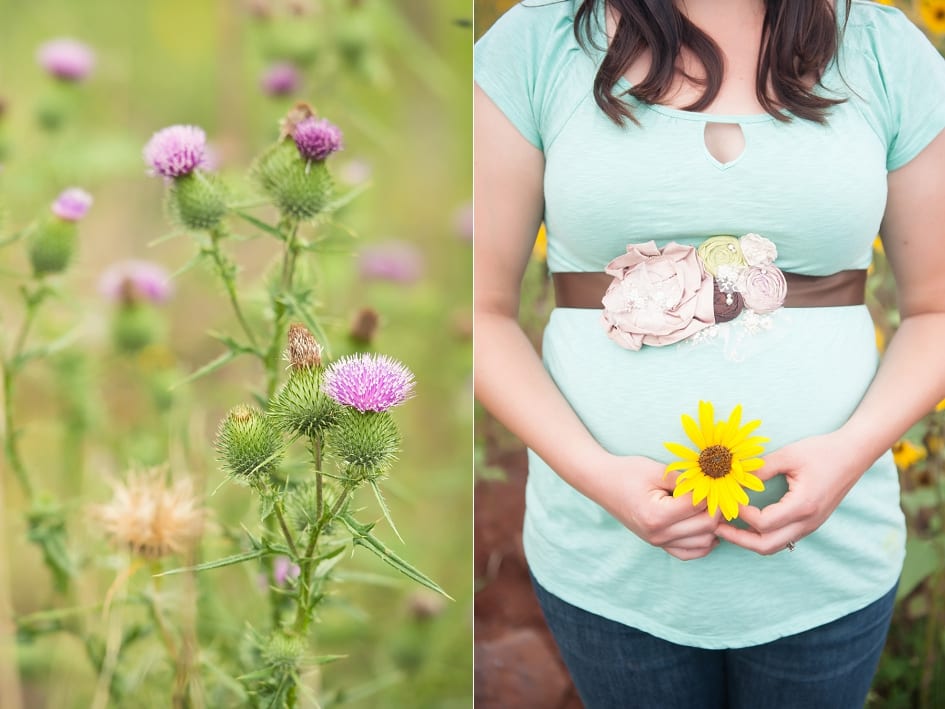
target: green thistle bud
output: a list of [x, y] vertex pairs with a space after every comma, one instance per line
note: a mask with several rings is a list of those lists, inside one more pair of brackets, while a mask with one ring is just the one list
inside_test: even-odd
[[346, 464], [350, 476], [357, 481], [368, 479], [375, 479], [384, 473], [396, 459], [400, 444], [400, 435], [395, 422], [388, 411], [377, 412], [367, 411], [362, 413], [355, 409], [346, 407], [342, 411], [337, 425], [327, 438], [330, 451]]
[[297, 433], [310, 437], [326, 430], [336, 423], [341, 408], [336, 402], [321, 391], [322, 377], [322, 348], [303, 324], [295, 323], [290, 326], [288, 334], [288, 347], [283, 355], [291, 364], [291, 373], [288, 380], [270, 403], [268, 414], [277, 428], [286, 433]]
[[216, 226], [227, 212], [225, 189], [216, 177], [197, 171], [175, 178], [169, 193], [169, 208], [171, 213], [184, 227], [194, 230], [208, 230]]
[[[299, 533], [303, 533], [317, 524], [318, 518], [317, 484], [313, 481], [295, 487], [288, 500], [287, 507], [290, 522], [295, 530]], [[328, 486], [323, 486], [322, 508], [324, 513], [333, 508], [338, 498], [336, 491]], [[331, 533], [331, 524], [322, 529], [322, 539]]]
[[160, 339], [163, 328], [163, 322], [156, 310], [148, 304], [132, 303], [121, 304], [115, 313], [111, 330], [113, 343], [118, 351], [128, 354], [134, 354]]
[[77, 239], [77, 226], [75, 222], [53, 217], [43, 220], [32, 229], [28, 239], [28, 251], [34, 274], [38, 276], [60, 273], [67, 267], [72, 259], [76, 249]]
[[289, 139], [281, 141], [267, 150], [259, 159], [254, 167], [254, 176], [265, 193], [272, 199], [283, 214], [297, 220], [305, 220], [316, 216], [327, 206], [333, 190], [333, 182], [324, 162], [320, 160], [306, 161], [301, 155], [293, 140]]
[[255, 481], [271, 472], [279, 463], [284, 453], [283, 440], [264, 414], [255, 408], [241, 405], [232, 408], [220, 425], [217, 436], [216, 445], [224, 471], [232, 477], [248, 481]]
[[304, 640], [298, 636], [288, 635], [282, 632], [276, 632], [269, 639], [266, 645], [262, 650], [262, 655], [265, 662], [271, 666], [276, 666], [292, 668], [296, 667], [305, 655], [306, 647]]
[[286, 19], [281, 21], [271, 23], [264, 39], [263, 51], [271, 60], [289, 61], [301, 68], [305, 68], [313, 64], [317, 58], [320, 50], [318, 34], [314, 23], [302, 22], [292, 19]]
[[321, 386], [322, 372], [317, 368], [292, 370], [288, 379], [272, 401], [267, 415], [278, 429], [287, 433], [297, 433], [310, 437], [325, 431], [337, 423], [341, 407], [332, 399], [320, 391]]

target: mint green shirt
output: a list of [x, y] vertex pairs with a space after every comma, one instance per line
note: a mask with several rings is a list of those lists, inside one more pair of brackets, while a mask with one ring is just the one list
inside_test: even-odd
[[[573, 17], [580, 0], [526, 0], [508, 11], [475, 46], [475, 80], [525, 138], [545, 154], [545, 219], [550, 271], [600, 271], [631, 242], [699, 244], [710, 235], [760, 233], [778, 245], [777, 265], [784, 271], [815, 275], [868, 267], [885, 204], [887, 172], [909, 163], [945, 126], [945, 62], [918, 29], [896, 8], [854, 0], [837, 61], [826, 71], [820, 92], [848, 100], [831, 110], [825, 126], [796, 118], [785, 124], [768, 115], [711, 116], [630, 100], [639, 125], [616, 126], [595, 104], [591, 85], [604, 50], [583, 49], [573, 35]], [[542, 586], [570, 603], [677, 643], [709, 648], [747, 647], [806, 630], [860, 609], [885, 594], [897, 580], [904, 556], [905, 526], [899, 503], [898, 475], [890, 453], [878, 459], [821, 528], [798, 543], [796, 551], [764, 557], [724, 542], [704, 559], [682, 562], [640, 540], [594, 503], [571, 488], [531, 451], [524, 542], [529, 565]], [[873, 325], [865, 306], [781, 309], [763, 318], [739, 318], [677, 345], [626, 351], [607, 338], [595, 310], [555, 308], [545, 331], [542, 352], [545, 367], [591, 433], [610, 452], [670, 461], [663, 441], [686, 442], [679, 415], [695, 415], [699, 400], [712, 400], [720, 417], [742, 403], [745, 420], [760, 419], [769, 452], [798, 439], [834, 430], [847, 420], [872, 380], [878, 362]], [[740, 124], [745, 140], [745, 150], [730, 163], [721, 163], [705, 148], [703, 132], [708, 121]], [[762, 506], [778, 499], [787, 488], [778, 476], [751, 502]], [[597, 42], [603, 46], [603, 15], [597, 8]]]

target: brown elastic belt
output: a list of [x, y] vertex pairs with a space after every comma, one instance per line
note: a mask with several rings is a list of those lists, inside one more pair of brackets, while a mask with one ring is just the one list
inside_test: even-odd
[[[822, 307], [863, 305], [867, 270], [846, 270], [827, 276], [811, 276], [784, 272], [787, 285], [787, 295], [783, 307]], [[556, 306], [566, 308], [579, 308], [602, 309], [602, 297], [613, 280], [612, 276], [602, 272], [561, 272], [552, 274], [554, 283]]]

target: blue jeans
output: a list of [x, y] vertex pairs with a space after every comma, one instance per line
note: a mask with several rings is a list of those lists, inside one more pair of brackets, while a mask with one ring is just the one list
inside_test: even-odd
[[896, 587], [871, 605], [822, 626], [759, 646], [724, 650], [709, 650], [677, 645], [571, 605], [542, 588], [533, 578], [532, 583], [548, 624], [586, 709], [862, 709], [883, 649], [894, 606]]

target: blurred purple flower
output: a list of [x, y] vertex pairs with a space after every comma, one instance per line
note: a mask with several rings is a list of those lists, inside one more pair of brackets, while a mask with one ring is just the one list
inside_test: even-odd
[[368, 181], [372, 175], [372, 166], [368, 161], [361, 158], [355, 158], [348, 161], [342, 165], [339, 171], [339, 176], [341, 180], [349, 184], [354, 185], [360, 184]]
[[468, 203], [457, 209], [454, 215], [454, 227], [458, 235], [464, 240], [469, 241], [473, 241], [474, 221], [474, 215], [472, 203]]
[[340, 129], [326, 119], [317, 119], [313, 117], [309, 117], [295, 125], [293, 137], [300, 153], [304, 159], [318, 161], [326, 159], [329, 155], [342, 149], [342, 133]]
[[84, 217], [93, 202], [93, 197], [83, 189], [72, 187], [61, 192], [51, 207], [52, 212], [58, 217], [66, 221], [79, 221]]
[[86, 78], [91, 72], [95, 64], [95, 55], [89, 46], [77, 40], [69, 38], [57, 38], [42, 44], [37, 51], [37, 60], [41, 67], [54, 77], [66, 81], [78, 82]]
[[277, 556], [274, 561], [273, 576], [276, 585], [280, 586], [284, 586], [288, 580], [297, 578], [300, 574], [300, 567], [285, 556]]
[[143, 155], [145, 160], [150, 166], [153, 173], [169, 178], [180, 177], [191, 173], [195, 170], [206, 166], [206, 134], [201, 128], [190, 125], [175, 125], [163, 129], [155, 133], [144, 148]]
[[332, 364], [325, 373], [323, 382], [324, 390], [330, 397], [340, 404], [352, 407], [363, 413], [367, 411], [382, 412], [402, 403], [412, 396], [415, 383], [413, 374], [405, 365], [385, 355], [359, 353], [343, 357]]
[[404, 284], [409, 284], [415, 282], [423, 275], [423, 257], [419, 249], [413, 245], [405, 242], [389, 242], [385, 244], [365, 247], [361, 251], [359, 257], [359, 273], [364, 280], [384, 280]]
[[295, 93], [301, 85], [301, 76], [297, 68], [289, 62], [279, 62], [268, 67], [263, 74], [261, 81], [261, 87], [264, 93], [273, 97], [289, 95]]
[[169, 274], [162, 266], [156, 263], [142, 260], [129, 260], [113, 264], [103, 272], [99, 282], [99, 290], [102, 295], [113, 302], [132, 302], [140, 300], [146, 300], [153, 303], [160, 303], [168, 299], [172, 292], [172, 287]]

